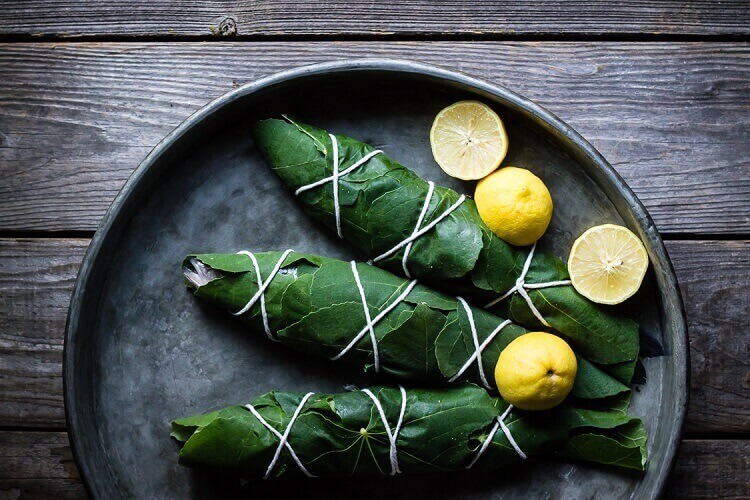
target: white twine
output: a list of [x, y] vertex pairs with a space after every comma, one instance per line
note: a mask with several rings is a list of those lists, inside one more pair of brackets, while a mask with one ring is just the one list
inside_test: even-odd
[[448, 382], [454, 382], [476, 361], [481, 381], [487, 389], [492, 389], [486, 378], [483, 366], [482, 357], [482, 352], [494, 338], [498, 334], [509, 324], [511, 324], [511, 320], [506, 320], [496, 327], [484, 341], [480, 344], [472, 311], [470, 307], [462, 297], [456, 297], [463, 307], [467, 315], [470, 325], [475, 351], [461, 368]]
[[402, 425], [406, 407], [406, 392], [403, 386], [399, 385], [401, 396], [401, 407], [399, 417], [395, 429], [391, 431], [383, 408], [380, 402], [374, 394], [367, 388], [361, 390], [370, 397], [378, 411], [380, 417], [386, 432], [390, 445], [389, 455], [391, 467], [390, 475], [395, 475], [401, 472], [398, 464], [397, 451], [397, 439]]
[[525, 279], [530, 267], [531, 263], [536, 247], [536, 242], [530, 250], [523, 267], [521, 273], [514, 286], [505, 293], [496, 299], [485, 305], [485, 309], [491, 307], [500, 302], [517, 291], [526, 302], [530, 310], [541, 323], [547, 327], [551, 327], [536, 307], [530, 297], [526, 290], [542, 289], [550, 287], [571, 285], [571, 280], [562, 280], [543, 283], [529, 284], [525, 283]]
[[265, 281], [263, 281], [258, 262], [253, 253], [248, 251], [241, 251], [236, 253], [250, 257], [254, 267], [259, 288], [258, 290], [241, 310], [232, 314], [236, 316], [242, 315], [252, 307], [258, 299], [260, 299], [262, 318], [265, 331], [268, 338], [274, 341], [278, 341], [272, 334], [269, 326], [265, 303], [265, 292], [273, 279], [279, 271], [285, 259], [293, 250], [288, 248], [282, 255]]
[[[401, 294], [372, 320], [369, 317], [369, 312], [365, 301], [364, 292], [357, 272], [355, 263], [351, 262], [354, 274], [355, 280], [359, 289], [366, 315], [367, 324], [340, 353], [330, 359], [335, 361], [341, 358], [353, 348], [361, 339], [364, 335], [370, 332], [373, 345], [373, 351], [377, 352], [377, 340], [374, 334], [374, 326], [384, 317], [407, 297], [417, 283], [417, 280], [412, 280]], [[375, 370], [379, 370], [379, 359], [378, 364]]]
[[371, 317], [364, 290], [360, 280], [359, 274], [356, 265], [356, 261], [351, 261], [351, 267], [360, 296], [367, 324], [366, 326], [369, 331], [373, 350], [374, 360], [374, 365], [376, 373], [379, 372], [380, 367], [378, 346]]
[[279, 433], [274, 427], [269, 424], [250, 403], [245, 406], [266, 428], [280, 440], [271, 462], [268, 467], [263, 479], [268, 479], [272, 471], [279, 459], [282, 449], [286, 448], [289, 452], [293, 460], [304, 474], [308, 477], [316, 477], [306, 469], [289, 443], [288, 440], [291, 429], [303, 407], [307, 400], [315, 394], [311, 392], [305, 395], [297, 407], [290, 420], [283, 434]]
[[509, 442], [521, 459], [526, 460], [527, 456], [520, 448], [513, 437], [508, 427], [504, 422], [505, 418], [509, 415], [513, 408], [513, 405], [509, 405], [503, 414], [497, 417], [495, 422], [488, 436], [475, 456], [466, 468], [469, 469], [475, 464], [488, 448], [498, 429], [502, 430]]
[[[457, 201], [438, 217], [425, 227], [420, 229], [429, 207], [430, 202], [434, 192], [434, 183], [429, 181], [427, 194], [423, 206], [412, 234], [407, 238], [389, 250], [369, 261], [370, 265], [394, 254], [406, 246], [402, 260], [402, 265], [404, 273], [407, 277], [412, 278], [407, 266], [408, 257], [414, 241], [433, 228], [461, 205], [466, 199], [465, 195], [461, 195]], [[339, 160], [338, 143], [336, 137], [329, 133], [332, 145], [333, 158], [332, 175], [321, 179], [310, 184], [299, 187], [295, 192], [296, 197], [306, 191], [332, 182], [333, 190], [334, 213], [337, 233], [338, 237], [343, 238], [341, 223], [339, 196], [339, 179], [363, 165], [373, 157], [384, 152], [380, 150], [372, 151], [344, 170], [339, 172]]]
[[394, 254], [402, 248], [406, 247], [402, 260], [403, 271], [407, 277], [411, 277], [407, 265], [408, 256], [414, 241], [432, 229], [460, 206], [466, 199], [465, 195], [461, 195], [458, 200], [439, 216], [424, 227], [420, 229], [422, 223], [426, 214], [434, 189], [434, 182], [428, 181], [428, 192], [423, 207], [413, 231], [411, 235], [387, 251], [371, 259], [368, 263], [373, 264]]
[[[425, 198], [424, 203], [416, 224], [411, 236], [413, 236], [420, 228], [428, 209], [434, 190], [434, 184], [432, 181], [428, 181], [428, 192]], [[407, 263], [408, 257], [414, 242], [412, 241], [407, 244], [402, 257], [402, 268], [406, 277], [411, 279], [411, 275], [408, 269]]]
[[374, 150], [366, 155], [349, 167], [339, 173], [339, 160], [338, 143], [336, 138], [333, 134], [329, 134], [332, 143], [333, 161], [332, 171], [333, 175], [326, 177], [315, 182], [298, 188], [295, 192], [297, 196], [303, 192], [323, 185], [332, 181], [333, 189], [334, 212], [338, 237], [343, 238], [340, 217], [339, 190], [339, 179], [344, 176], [363, 165], [373, 157], [383, 152], [380, 150]]

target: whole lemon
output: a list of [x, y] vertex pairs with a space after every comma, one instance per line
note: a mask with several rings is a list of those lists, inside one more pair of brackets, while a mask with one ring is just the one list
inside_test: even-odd
[[577, 362], [574, 352], [564, 340], [554, 335], [543, 332], [533, 332], [521, 336], [512, 341], [500, 354], [495, 370], [495, 380], [500, 393], [504, 400], [520, 409], [529, 410], [545, 410], [553, 407], [562, 402], [572, 389], [577, 371]]
[[553, 204], [549, 191], [541, 179], [528, 170], [511, 166], [500, 169], [478, 182], [475, 192], [475, 200], [479, 214], [487, 226], [498, 236], [512, 245], [523, 246], [532, 244], [544, 234], [551, 220]]

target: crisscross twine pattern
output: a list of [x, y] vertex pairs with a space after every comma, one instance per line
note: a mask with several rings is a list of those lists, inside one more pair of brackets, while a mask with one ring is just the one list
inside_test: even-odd
[[274, 341], [278, 341], [273, 335], [270, 330], [265, 302], [265, 292], [271, 282], [277, 274], [286, 258], [293, 250], [288, 248], [282, 255], [265, 281], [263, 281], [258, 262], [254, 254], [248, 251], [241, 251], [236, 253], [248, 256], [252, 262], [256, 273], [256, 277], [259, 289], [242, 309], [232, 314], [236, 316], [242, 315], [246, 312], [260, 299], [262, 319], [265, 331], [268, 338]]
[[511, 320], [505, 320], [492, 331], [484, 341], [480, 344], [473, 314], [471, 309], [467, 302], [461, 297], [457, 297], [457, 299], [463, 307], [467, 315], [475, 349], [474, 353], [468, 358], [466, 362], [461, 368], [448, 382], [453, 382], [459, 379], [470, 366], [476, 361], [481, 381], [486, 388], [492, 390], [492, 387], [487, 380], [484, 370], [482, 360], [482, 352], [502, 329], [511, 324]]
[[375, 257], [368, 262], [372, 264], [389, 257], [405, 247], [404, 253], [402, 259], [402, 268], [406, 277], [412, 278], [408, 269], [407, 262], [409, 254], [413, 245], [414, 241], [432, 229], [460, 206], [466, 199], [465, 195], [461, 195], [457, 201], [436, 218], [424, 227], [421, 227], [429, 207], [434, 191], [434, 182], [428, 181], [428, 192], [425, 198], [422, 209], [418, 217], [415, 227], [410, 236], [387, 251]]
[[[405, 247], [402, 263], [403, 271], [407, 277], [411, 278], [407, 265], [408, 257], [414, 241], [433, 228], [461, 205], [466, 199], [465, 195], [461, 195], [457, 201], [433, 221], [423, 228], [421, 226], [427, 213], [434, 191], [434, 184], [431, 180], [428, 184], [428, 192], [424, 201], [423, 206], [414, 229], [409, 237], [382, 254], [375, 257], [369, 263], [375, 263], [392, 255]], [[339, 171], [339, 159], [338, 142], [335, 135], [328, 133], [331, 141], [333, 157], [332, 175], [299, 188], [294, 192], [297, 196], [304, 192], [331, 182], [333, 186], [333, 192], [334, 212], [337, 234], [341, 238], [343, 238], [341, 223], [339, 195], [339, 179], [363, 165], [373, 157], [384, 152], [380, 150], [375, 150], [369, 153], [343, 171]]]
[[343, 171], [339, 172], [339, 158], [338, 143], [336, 138], [333, 134], [329, 134], [332, 144], [333, 162], [332, 169], [333, 175], [326, 177], [315, 182], [298, 188], [295, 192], [297, 196], [303, 192], [323, 185], [332, 181], [333, 191], [334, 211], [337, 233], [340, 238], [343, 238], [340, 215], [339, 192], [339, 179], [343, 176], [348, 174], [363, 165], [373, 157], [383, 152], [380, 150], [375, 150], [369, 153]]
[[489, 446], [498, 430], [501, 429], [511, 445], [521, 459], [526, 460], [527, 456], [520, 448], [513, 437], [508, 427], [504, 422], [505, 418], [510, 414], [514, 407], [513, 405], [509, 405], [502, 415], [497, 417], [495, 422], [488, 436], [483, 443], [481, 447], [470, 463], [465, 467], [468, 469], [474, 465], [484, 453]]
[[380, 365], [377, 344], [377, 340], [375, 336], [374, 329], [375, 325], [407, 297], [417, 283], [417, 280], [413, 280], [408, 284], [406, 288], [399, 296], [374, 318], [370, 318], [369, 310], [366, 301], [365, 295], [357, 269], [355, 261], [351, 261], [352, 270], [361, 298], [367, 324], [363, 329], [358, 332], [347, 346], [342, 349], [337, 355], [330, 359], [337, 360], [341, 358], [353, 348], [368, 332], [370, 333], [374, 355], [375, 370], [379, 371]]
[[270, 425], [254, 407], [252, 404], [247, 404], [245, 407], [273, 434], [280, 440], [272, 459], [263, 478], [268, 479], [279, 459], [282, 449], [286, 448], [289, 452], [293, 460], [304, 474], [308, 477], [316, 477], [306, 469], [288, 441], [292, 427], [308, 399], [315, 394], [311, 392], [305, 395], [294, 412], [283, 434]]
[[542, 315], [536, 307], [526, 290], [542, 289], [551, 287], [571, 285], [571, 280], [562, 280], [543, 283], [529, 284], [525, 283], [526, 276], [529, 270], [536, 248], [536, 242], [530, 250], [523, 267], [521, 273], [514, 286], [504, 294], [485, 305], [485, 309], [491, 307], [517, 292], [526, 302], [529, 308], [534, 315], [544, 326], [549, 327], [551, 326]]
[[398, 435], [401, 429], [406, 409], [406, 392], [403, 386], [399, 385], [401, 396], [401, 405], [399, 417], [395, 428], [391, 430], [386, 417], [385, 413], [381, 404], [377, 397], [367, 388], [361, 390], [368, 395], [373, 402], [378, 412], [386, 432], [390, 445], [389, 456], [391, 467], [390, 475], [395, 475], [401, 472], [398, 464], [397, 449], [397, 443]]
[[379, 353], [377, 341], [374, 330], [374, 326], [371, 317], [365, 294], [359, 275], [355, 261], [351, 261], [350, 263], [355, 280], [360, 296], [366, 321], [367, 322], [366, 327], [368, 330], [370, 335], [373, 351], [375, 372], [379, 372], [380, 367], [379, 358]]

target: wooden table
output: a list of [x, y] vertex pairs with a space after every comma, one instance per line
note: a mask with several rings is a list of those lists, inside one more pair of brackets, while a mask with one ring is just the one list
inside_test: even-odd
[[400, 0], [390, 2], [289, 0], [187, 2], [35, 0], [5, 0], [0, 13], [0, 498], [85, 497], [65, 432], [61, 369], [65, 315], [78, 268], [93, 231], [119, 188], [152, 147], [177, 124], [208, 101], [241, 84], [284, 69], [320, 61], [371, 56], [413, 59], [455, 69], [507, 86], [542, 104], [572, 125], [607, 157], [647, 206], [665, 239], [679, 278], [689, 320], [693, 378], [685, 436], [668, 494], [683, 497], [750, 497], [750, 131], [750, 5], [742, 0], [713, 1], [603, 0], [448, 1]]

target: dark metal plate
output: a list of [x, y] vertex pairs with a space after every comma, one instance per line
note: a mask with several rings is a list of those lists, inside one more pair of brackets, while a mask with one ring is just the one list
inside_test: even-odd
[[[324, 495], [425, 498], [510, 496], [555, 497], [631, 496], [652, 498], [662, 490], [679, 442], [686, 403], [688, 358], [684, 313], [673, 270], [654, 224], [626, 184], [588, 143], [555, 116], [510, 91], [460, 74], [408, 62], [368, 60], [317, 65], [283, 73], [237, 89], [201, 109], [162, 141], [133, 174], [103, 219], [83, 262], [71, 303], [66, 334], [64, 376], [67, 419], [75, 456], [88, 491], [95, 497], [203, 497], [230, 493]], [[646, 474], [625, 473], [603, 467], [552, 461], [528, 464], [490, 474], [464, 474], [351, 480], [277, 481], [241, 485], [234, 479], [197, 473], [177, 466], [178, 445], [168, 437], [171, 419], [248, 401], [267, 390], [341, 390], [344, 384], [368, 382], [339, 365], [295, 354], [246, 332], [231, 319], [199, 304], [183, 286], [179, 262], [190, 252], [289, 249], [344, 258], [357, 258], [346, 245], [305, 217], [253, 147], [248, 130], [254, 119], [286, 112], [317, 125], [370, 142], [426, 178], [470, 194], [474, 186], [445, 176], [431, 158], [428, 135], [432, 119], [441, 108], [462, 98], [480, 99], [494, 106], [507, 125], [510, 141], [508, 163], [528, 168], [544, 178], [555, 200], [555, 216], [541, 244], [565, 259], [573, 239], [591, 225], [609, 222], [625, 224], [637, 232], [646, 244], [652, 265], [644, 287], [624, 309], [640, 322], [645, 332], [663, 344], [667, 354], [644, 361], [648, 380], [635, 394], [632, 413], [643, 417], [649, 433], [650, 460]]]

